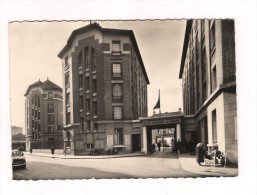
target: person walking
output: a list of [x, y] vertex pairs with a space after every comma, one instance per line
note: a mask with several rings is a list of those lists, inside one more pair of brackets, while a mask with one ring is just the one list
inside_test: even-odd
[[55, 148], [53, 147], [51, 147], [51, 152], [53, 156], [54, 154], [54, 152]]
[[203, 143], [198, 143], [196, 146], [196, 161], [201, 167], [201, 162], [204, 162], [205, 151], [203, 147]]
[[152, 151], [155, 152], [156, 145], [154, 144], [156, 143], [152, 143]]
[[159, 151], [160, 151], [161, 143], [159, 142], [158, 141], [157, 146]]

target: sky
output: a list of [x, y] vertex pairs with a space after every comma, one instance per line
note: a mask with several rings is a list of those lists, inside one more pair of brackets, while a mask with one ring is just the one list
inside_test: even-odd
[[[25, 99], [24, 95], [29, 85], [39, 80], [44, 81], [48, 78], [62, 88], [62, 79], [61, 60], [56, 56], [65, 45], [72, 31], [89, 24], [89, 21], [80, 21], [78, 22], [21, 22], [23, 23], [14, 22], [9, 24], [10, 68], [11, 104], [11, 126], [22, 126], [24, 131], [25, 125]], [[181, 80], [178, 78], [183, 45], [186, 21], [184, 20], [157, 20], [153, 21], [147, 20], [142, 21], [93, 21], [99, 23], [102, 27], [107, 28], [130, 29], [134, 32], [140, 51], [150, 82], [148, 86], [148, 116], [153, 115], [153, 109], [158, 99], [158, 89], [160, 89], [161, 112], [171, 112], [176, 111], [180, 108], [183, 108], [182, 101], [182, 89]]]

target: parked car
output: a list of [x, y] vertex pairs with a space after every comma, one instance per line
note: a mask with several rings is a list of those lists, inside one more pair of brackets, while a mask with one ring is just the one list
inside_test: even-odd
[[19, 167], [26, 168], [26, 160], [22, 151], [16, 150], [12, 150], [12, 165], [13, 169], [15, 167]]

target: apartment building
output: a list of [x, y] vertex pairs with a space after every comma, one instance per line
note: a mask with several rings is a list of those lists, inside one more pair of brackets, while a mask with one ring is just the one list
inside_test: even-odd
[[139, 49], [134, 34], [132, 30], [103, 28], [98, 23], [93, 23], [72, 32], [66, 44], [58, 55], [62, 62], [63, 88], [63, 100], [64, 141], [65, 147], [70, 148], [71, 152], [76, 155], [81, 155], [88, 154], [92, 149], [96, 150], [99, 154], [104, 154], [111, 151], [117, 151], [130, 152], [142, 149], [135, 146], [141, 143], [141, 128], [138, 121], [139, 117], [146, 117], [148, 112], [147, 107], [147, 87], [149, 81]]
[[183, 108], [184, 114], [194, 118], [197, 124], [196, 133], [198, 142], [202, 142], [209, 147], [215, 147], [224, 152], [226, 152], [228, 160], [232, 162], [238, 162], [237, 114], [236, 81], [235, 48], [235, 41], [234, 20], [211, 20], [205, 19], [203, 20], [188, 20], [187, 22], [181, 61], [179, 77], [182, 81], [183, 97]]
[[40, 80], [30, 85], [29, 86], [24, 96], [26, 97], [25, 102], [25, 127], [26, 145], [26, 149], [29, 150], [30, 148], [35, 149], [48, 149], [52, 147], [59, 148], [63, 148], [63, 134], [62, 130], [63, 124], [63, 116], [62, 109], [63, 111], [62, 98], [62, 89], [54, 83], [48, 79], [44, 82], [40, 81]]

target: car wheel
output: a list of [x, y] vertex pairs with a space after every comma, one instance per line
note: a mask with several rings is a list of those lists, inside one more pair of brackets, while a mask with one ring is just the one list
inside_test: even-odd
[[24, 165], [23, 167], [25, 170], [26, 166], [26, 165]]

